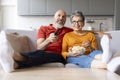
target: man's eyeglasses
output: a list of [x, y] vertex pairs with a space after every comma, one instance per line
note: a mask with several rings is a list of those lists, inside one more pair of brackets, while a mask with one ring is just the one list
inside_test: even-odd
[[79, 24], [83, 22], [83, 20], [80, 20], [76, 21], [72, 21], [72, 24], [74, 24], [78, 23]]

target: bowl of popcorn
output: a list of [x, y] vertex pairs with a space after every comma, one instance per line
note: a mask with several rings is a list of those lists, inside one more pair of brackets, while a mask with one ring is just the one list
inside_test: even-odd
[[84, 47], [80, 46], [73, 46], [71, 50], [72, 50], [72, 53], [79, 53], [81, 55], [85, 53], [86, 49]]

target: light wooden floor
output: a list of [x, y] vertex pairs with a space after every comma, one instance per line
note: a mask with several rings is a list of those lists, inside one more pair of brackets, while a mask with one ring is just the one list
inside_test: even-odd
[[0, 80], [120, 80], [120, 76], [114, 73], [109, 72], [105, 70], [95, 69], [89, 69], [73, 68], [50, 68], [44, 67], [46, 68], [40, 67], [35, 67], [33, 68], [21, 69], [14, 71], [16, 72], [9, 73], [5, 73], [1, 68], [0, 71]]

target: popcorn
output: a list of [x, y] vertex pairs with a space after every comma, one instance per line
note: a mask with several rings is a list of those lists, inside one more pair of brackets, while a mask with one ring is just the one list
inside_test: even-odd
[[86, 49], [84, 47], [78, 46], [73, 46], [72, 48], [72, 52], [75, 53], [79, 53], [81, 55], [85, 53]]

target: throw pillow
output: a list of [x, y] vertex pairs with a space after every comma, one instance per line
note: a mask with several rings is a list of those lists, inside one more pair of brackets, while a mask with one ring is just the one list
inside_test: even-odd
[[22, 52], [26, 52], [30, 51], [29, 41], [27, 36], [16, 34], [18, 33], [8, 33], [7, 36], [7, 38], [14, 50], [21, 53]]

